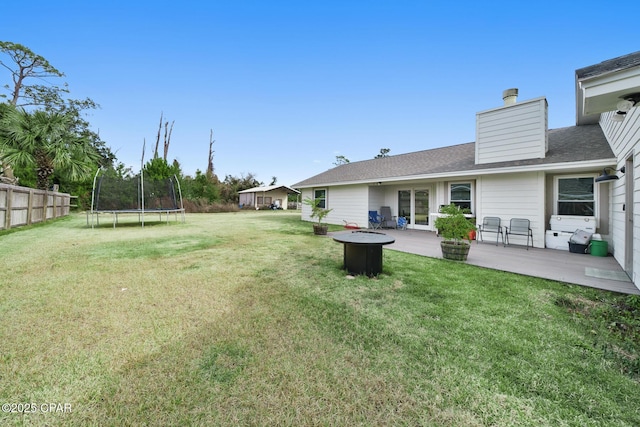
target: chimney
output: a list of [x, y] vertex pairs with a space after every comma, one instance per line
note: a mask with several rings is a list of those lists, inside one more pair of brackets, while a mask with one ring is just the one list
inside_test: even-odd
[[517, 88], [512, 88], [503, 91], [503, 97], [504, 105], [512, 105], [516, 103], [517, 102], [518, 90]]

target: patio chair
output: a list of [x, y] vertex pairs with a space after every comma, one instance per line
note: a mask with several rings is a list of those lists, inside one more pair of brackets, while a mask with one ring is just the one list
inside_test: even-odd
[[391, 212], [391, 208], [388, 206], [382, 206], [380, 209], [380, 215], [381, 215], [383, 219], [382, 220], [381, 228], [396, 228], [396, 222], [395, 217], [392, 216]]
[[504, 245], [504, 236], [503, 231], [501, 225], [501, 219], [498, 217], [484, 217], [482, 224], [479, 225], [478, 230], [478, 234], [479, 238], [476, 242], [479, 240], [483, 241], [483, 233], [496, 233], [496, 247], [498, 244], [498, 240], [501, 236]]
[[402, 217], [398, 217], [397, 221], [396, 226], [397, 229], [406, 230], [407, 228], [407, 220], [405, 217], [401, 216]]
[[383, 220], [383, 216], [379, 215], [377, 211], [369, 211], [369, 228], [375, 229], [379, 229], [381, 227]]
[[529, 240], [531, 240], [531, 247], [533, 247], [533, 237], [532, 230], [530, 227], [530, 221], [527, 219], [515, 218], [511, 218], [509, 227], [505, 227], [505, 235], [506, 241], [505, 246], [509, 244], [509, 235], [514, 235], [527, 236], [527, 243], [526, 245], [527, 251], [529, 246]]

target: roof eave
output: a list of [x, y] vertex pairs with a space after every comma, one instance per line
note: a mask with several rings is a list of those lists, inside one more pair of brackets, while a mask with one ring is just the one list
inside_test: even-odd
[[602, 159], [574, 162], [567, 162], [543, 164], [476, 169], [428, 174], [415, 175], [362, 180], [358, 180], [335, 182], [320, 182], [312, 184], [296, 186], [300, 189], [336, 186], [361, 185], [395, 184], [409, 181], [453, 179], [465, 177], [528, 172], [555, 172], [559, 171], [576, 172], [616, 165], [616, 157], [606, 159]]

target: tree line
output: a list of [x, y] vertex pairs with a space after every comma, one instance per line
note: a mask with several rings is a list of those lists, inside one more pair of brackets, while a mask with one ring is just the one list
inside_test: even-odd
[[[21, 44], [0, 40], [0, 67], [9, 71], [12, 80], [4, 85], [5, 93], [0, 94], [0, 172], [0, 182], [50, 190], [54, 183], [62, 191], [78, 196], [79, 204], [86, 208], [90, 197], [93, 176], [99, 168], [111, 168], [116, 175], [124, 176], [132, 175], [133, 171], [123, 165], [109, 147], [91, 127], [86, 117], [87, 111], [99, 108], [99, 104], [89, 98], [79, 100], [67, 97], [70, 92], [68, 84], [64, 81], [60, 86], [49, 82], [64, 78], [65, 74], [50, 64], [48, 60]], [[210, 134], [208, 163], [204, 173], [199, 170], [193, 175], [184, 175], [178, 162], [167, 159], [174, 122], [164, 121], [161, 114], [154, 155], [144, 164], [145, 174], [152, 178], [163, 179], [175, 175], [180, 180], [184, 199], [192, 210], [207, 210], [212, 205], [237, 204], [239, 191], [264, 185], [251, 173], [239, 177], [228, 175], [221, 181], [214, 172], [213, 159], [213, 129]], [[162, 157], [158, 154], [162, 128], [164, 132]], [[272, 185], [277, 180], [273, 176]]]

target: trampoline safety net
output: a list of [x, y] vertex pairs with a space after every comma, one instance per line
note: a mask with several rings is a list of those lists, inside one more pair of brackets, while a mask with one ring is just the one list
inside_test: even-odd
[[141, 214], [142, 225], [144, 226], [144, 214], [157, 212], [167, 214], [181, 212], [184, 221], [184, 212], [179, 183], [176, 177], [159, 180], [153, 180], [142, 174], [124, 177], [119, 175], [112, 169], [98, 171], [94, 180], [91, 211], [92, 223], [93, 228], [93, 217], [101, 213], [114, 214], [114, 228], [119, 214], [134, 213]]
[[[124, 211], [143, 210], [172, 210], [181, 208], [177, 195], [173, 179], [169, 178], [162, 180], [152, 180], [145, 178], [142, 186], [140, 182], [140, 174], [130, 178], [123, 178], [113, 174], [106, 173], [101, 176], [94, 189], [94, 211]], [[143, 188], [144, 192], [144, 206], [140, 195]]]

